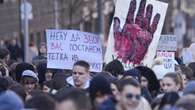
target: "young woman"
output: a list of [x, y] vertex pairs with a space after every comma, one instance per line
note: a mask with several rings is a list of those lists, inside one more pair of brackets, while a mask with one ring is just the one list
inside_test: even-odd
[[163, 82], [162, 88], [165, 93], [168, 92], [179, 92], [179, 91], [182, 86], [182, 80], [180, 75], [178, 74], [180, 73], [174, 72], [170, 72], [172, 73], [168, 73], [163, 77], [162, 84]]

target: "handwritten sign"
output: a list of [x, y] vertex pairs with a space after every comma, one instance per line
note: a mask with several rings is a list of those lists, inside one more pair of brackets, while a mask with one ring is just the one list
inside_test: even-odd
[[174, 58], [175, 57], [174, 52], [157, 52], [157, 57], [159, 57], [163, 59], [163, 64], [165, 69], [169, 72], [174, 72], [175, 71], [175, 67]]
[[159, 41], [158, 45], [157, 50], [166, 51], [176, 51], [177, 49], [177, 39], [175, 35], [161, 35]]
[[52, 30], [48, 29], [50, 30], [46, 30], [47, 44], [47, 50], [48, 48], [47, 55], [47, 67], [49, 68], [68, 69], [72, 69], [74, 63], [79, 60], [84, 60], [90, 63], [90, 70], [96, 72], [100, 72], [102, 69], [103, 60], [102, 57], [102, 49], [100, 37], [94, 34], [73, 30]]

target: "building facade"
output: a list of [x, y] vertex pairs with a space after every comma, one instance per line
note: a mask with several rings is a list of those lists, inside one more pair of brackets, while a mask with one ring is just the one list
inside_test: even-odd
[[[101, 34], [106, 38], [109, 32], [109, 28], [112, 20], [114, 8], [114, 3], [118, 0], [27, 0], [32, 6], [32, 10], [33, 18], [29, 22], [29, 33], [30, 41], [40, 42], [41, 41], [45, 41], [45, 35], [44, 33], [45, 29], [57, 28], [62, 29], [74, 29]], [[162, 34], [174, 34], [174, 17], [179, 10], [183, 13], [186, 20], [186, 24], [185, 29], [186, 27], [185, 35], [187, 39], [183, 41], [189, 44], [188, 40], [194, 41], [195, 25], [194, 21], [195, 15], [194, 11], [195, 2], [192, 0], [159, 0], [161, 1], [169, 3], [168, 12], [167, 10], [166, 18]], [[6, 38], [17, 37], [22, 39], [22, 21], [20, 18], [20, 6], [24, 0], [1, 0], [4, 1], [0, 3], [0, 39]], [[188, 4], [190, 4], [188, 8]]]

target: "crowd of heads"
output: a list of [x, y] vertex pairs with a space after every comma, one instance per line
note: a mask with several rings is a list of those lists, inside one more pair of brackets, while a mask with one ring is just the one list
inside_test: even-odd
[[[0, 110], [23, 110], [27, 109], [40, 110], [192, 110], [195, 106], [195, 80], [194, 82], [195, 74], [194, 67], [195, 63], [191, 63], [187, 65], [177, 65], [177, 69], [172, 72], [165, 72], [157, 63], [151, 68], [142, 65], [138, 65], [128, 70], [124, 70], [123, 66], [119, 60], [114, 60], [104, 66], [101, 73], [90, 72], [90, 66], [88, 62], [83, 60], [79, 60], [74, 63], [71, 70], [52, 69], [47, 67], [47, 62], [45, 61], [45, 57], [36, 56], [31, 63], [22, 62], [21, 60], [17, 60], [10, 62], [10, 58], [11, 51], [7, 48], [0, 48]], [[46, 52], [44, 48], [40, 50]]]

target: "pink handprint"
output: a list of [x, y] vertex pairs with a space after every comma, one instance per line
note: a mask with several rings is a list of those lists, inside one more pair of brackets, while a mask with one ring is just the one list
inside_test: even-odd
[[151, 42], [153, 38], [153, 35], [157, 28], [158, 23], [160, 18], [160, 14], [158, 13], [155, 15], [153, 21], [151, 25], [150, 24], [151, 16], [152, 18], [153, 6], [150, 4], [148, 5], [146, 9], [146, 13], [145, 10], [146, 0], [141, 0], [139, 10], [138, 8], [138, 13], [134, 22], [134, 15], [136, 7], [136, 0], [132, 0], [130, 4], [130, 5], [127, 16], [126, 21], [122, 29], [120, 27], [120, 20], [118, 17], [114, 17], [114, 24], [113, 28], [114, 34], [114, 49], [116, 53], [118, 58], [122, 59], [123, 62], [128, 63], [126, 62], [131, 62], [134, 64], [139, 64], [144, 57]]

